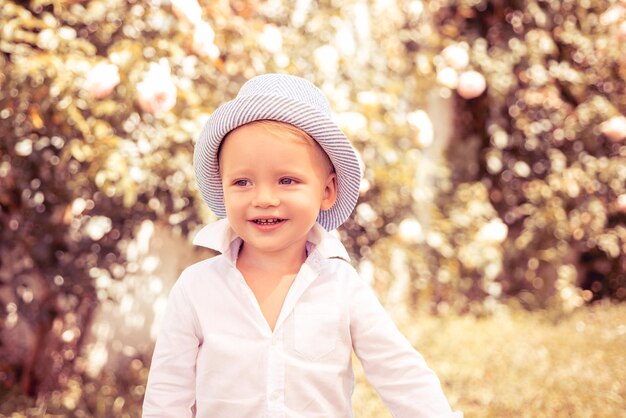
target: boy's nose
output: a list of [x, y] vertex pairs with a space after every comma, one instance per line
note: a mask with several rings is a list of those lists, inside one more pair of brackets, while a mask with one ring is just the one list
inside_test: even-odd
[[258, 186], [254, 198], [253, 203], [252, 201], [253, 206], [264, 208], [265, 207], [277, 206], [280, 202], [273, 188], [266, 186]]

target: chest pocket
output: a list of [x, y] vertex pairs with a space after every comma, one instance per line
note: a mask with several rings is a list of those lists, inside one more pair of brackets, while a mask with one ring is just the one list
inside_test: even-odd
[[328, 310], [321, 311], [324, 307], [302, 304], [295, 306], [294, 313], [294, 350], [300, 355], [305, 358], [313, 360], [319, 359], [333, 351], [337, 345], [339, 329], [339, 315], [338, 311]]

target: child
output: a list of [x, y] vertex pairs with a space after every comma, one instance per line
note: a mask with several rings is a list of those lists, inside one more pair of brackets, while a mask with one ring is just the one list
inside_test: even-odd
[[256, 417], [352, 417], [351, 398], [354, 385], [351, 357], [353, 349], [362, 363], [367, 376], [395, 417], [462, 417], [452, 412], [435, 375], [394, 325], [373, 293], [349, 264], [347, 252], [338, 239], [328, 233], [346, 221], [356, 203], [361, 175], [360, 163], [347, 138], [332, 120], [329, 104], [321, 91], [304, 79], [286, 75], [269, 74], [252, 78], [243, 86], [235, 99], [219, 107], [205, 125], [194, 152], [194, 166], [202, 198], [221, 219], [201, 229], [193, 243], [222, 252], [217, 256], [188, 267], [171, 290], [166, 317], [154, 351], [143, 408], [143, 417], [251, 418]]

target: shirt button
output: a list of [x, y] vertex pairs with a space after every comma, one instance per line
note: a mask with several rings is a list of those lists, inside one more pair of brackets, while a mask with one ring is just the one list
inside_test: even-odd
[[280, 398], [281, 397], [280, 392], [276, 391], [271, 394], [270, 399], [272, 401], [278, 401]]

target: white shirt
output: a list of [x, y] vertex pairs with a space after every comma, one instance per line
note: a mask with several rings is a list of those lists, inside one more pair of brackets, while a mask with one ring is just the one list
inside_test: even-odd
[[187, 267], [171, 290], [167, 311], [154, 351], [143, 408], [143, 418], [177, 418], [192, 417], [205, 418], [352, 417], [351, 404], [354, 382], [351, 360], [353, 349], [362, 363], [367, 377], [395, 417], [417, 418], [436, 417], [463, 417], [460, 412], [452, 412], [435, 374], [394, 325], [372, 291], [360, 278], [348, 262], [348, 255], [341, 242], [316, 224], [310, 233], [307, 245], [309, 254], [290, 288], [273, 331], [269, 327], [251, 290], [236, 267], [236, 260], [241, 242], [225, 219], [203, 227], [194, 240], [194, 244], [217, 250], [223, 254]]

